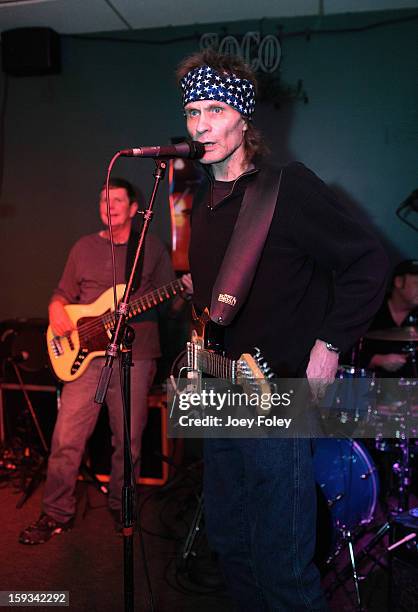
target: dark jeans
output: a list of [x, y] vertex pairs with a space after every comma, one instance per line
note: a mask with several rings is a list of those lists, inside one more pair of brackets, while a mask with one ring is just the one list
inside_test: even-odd
[[312, 561], [315, 545], [316, 521], [316, 495], [310, 439], [271, 439], [205, 439], [205, 467], [204, 490], [207, 533], [211, 547], [218, 554], [223, 573], [235, 604], [240, 612], [276, 611], [280, 612], [325, 611], [327, 607], [321, 591], [319, 573]]

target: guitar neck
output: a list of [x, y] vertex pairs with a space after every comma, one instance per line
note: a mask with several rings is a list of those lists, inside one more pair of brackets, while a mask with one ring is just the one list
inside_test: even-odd
[[[146, 311], [151, 309], [181, 293], [184, 291], [184, 286], [180, 278], [173, 281], [138, 298], [130, 303], [128, 318], [129, 319]], [[108, 325], [113, 325], [115, 321], [114, 313], [113, 313], [105, 317], [105, 323]]]
[[234, 384], [236, 383], [237, 367], [237, 362], [221, 355], [200, 348], [196, 356], [197, 362], [196, 366], [198, 370], [206, 374], [208, 374], [216, 378], [220, 378], [228, 380]]

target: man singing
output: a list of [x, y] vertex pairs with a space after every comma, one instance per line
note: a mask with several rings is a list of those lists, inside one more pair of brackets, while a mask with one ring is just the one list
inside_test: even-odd
[[[277, 375], [306, 377], [315, 384], [315, 394], [333, 380], [337, 369], [339, 352], [349, 348], [365, 330], [383, 298], [387, 261], [377, 240], [338, 203], [334, 194], [315, 174], [299, 162], [274, 170], [259, 161], [263, 143], [252, 122], [257, 86], [254, 73], [241, 59], [207, 50], [184, 59], [177, 71], [189, 136], [206, 147], [201, 163], [206, 175], [206, 190], [193, 204], [190, 257], [195, 306], [199, 311], [209, 305], [212, 319], [223, 326], [226, 355], [234, 359], [258, 346]], [[311, 456], [311, 439], [211, 439], [205, 441], [205, 476], [204, 489], [207, 532], [211, 546], [218, 553], [223, 573], [238, 610], [243, 611], [276, 610], [282, 612], [326, 609], [317, 569], [313, 563], [316, 517], [316, 498]]]

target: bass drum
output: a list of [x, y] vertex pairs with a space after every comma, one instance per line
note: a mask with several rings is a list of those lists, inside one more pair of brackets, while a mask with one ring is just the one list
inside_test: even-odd
[[341, 542], [343, 530], [348, 530], [352, 533], [356, 532], [358, 528], [371, 522], [375, 512], [379, 489], [379, 483], [376, 467], [370, 455], [361, 443], [348, 438], [342, 439], [335, 439], [326, 438], [314, 440], [314, 470], [318, 491], [318, 506], [316, 562], [321, 567], [338, 552]]

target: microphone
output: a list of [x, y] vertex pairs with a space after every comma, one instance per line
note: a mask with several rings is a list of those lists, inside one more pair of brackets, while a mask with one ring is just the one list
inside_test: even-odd
[[182, 158], [199, 159], [204, 156], [205, 150], [204, 145], [196, 141], [192, 141], [188, 142], [180, 142], [180, 143], [163, 146], [152, 146], [127, 149], [119, 151], [119, 156], [135, 157], [158, 158], [166, 159], [171, 158]]

